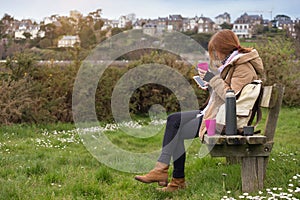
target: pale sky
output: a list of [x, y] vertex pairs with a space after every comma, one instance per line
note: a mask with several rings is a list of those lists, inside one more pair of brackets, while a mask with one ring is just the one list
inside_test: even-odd
[[89, 13], [98, 9], [102, 9], [102, 17], [112, 19], [117, 19], [122, 15], [126, 15], [131, 13], [135, 13], [137, 18], [151, 18], [166, 17], [170, 14], [180, 14], [184, 17], [191, 17], [204, 15], [205, 17], [209, 17], [213, 20], [218, 15], [227, 12], [231, 15], [231, 20], [232, 22], [246, 11], [249, 14], [262, 14], [265, 19], [270, 19], [272, 10], [272, 19], [278, 14], [284, 14], [289, 16], [293, 19], [300, 18], [300, 0], [0, 0], [0, 15], [1, 19], [6, 13], [17, 19], [33, 19], [40, 22], [45, 17], [55, 14], [62, 16], [69, 16], [69, 10], [79, 10], [84, 16]]

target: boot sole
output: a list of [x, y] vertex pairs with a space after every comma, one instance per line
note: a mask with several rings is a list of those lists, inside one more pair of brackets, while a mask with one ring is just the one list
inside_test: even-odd
[[186, 186], [181, 186], [181, 187], [167, 188], [169, 187], [157, 188], [156, 189], [157, 191], [164, 192], [179, 192], [177, 191], [186, 189]]
[[137, 177], [135, 177], [135, 180], [140, 181], [140, 182], [150, 184], [148, 183], [153, 183], [157, 182], [159, 186], [164, 186], [164, 187], [168, 185], [168, 181], [167, 180], [165, 181], [156, 181], [158, 180], [152, 181], [145, 181], [141, 179], [140, 179]]

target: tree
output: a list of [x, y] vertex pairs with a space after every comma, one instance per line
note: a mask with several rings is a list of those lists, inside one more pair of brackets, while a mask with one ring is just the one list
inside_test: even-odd
[[111, 29], [111, 34], [112, 36], [122, 32], [123, 30], [120, 28], [116, 27]]
[[3, 36], [5, 35], [5, 26], [3, 22], [2, 21], [1, 19], [0, 24], [0, 39], [4, 37]]
[[51, 47], [52, 43], [50, 39], [46, 38], [42, 38], [44, 39], [40, 40], [39, 45], [41, 48], [47, 48]]
[[35, 63], [35, 59], [33, 55], [28, 53], [17, 53], [11, 58], [13, 59], [7, 58], [6, 63], [7, 64], [5, 64], [7, 68], [11, 70], [11, 80], [13, 80], [17, 81], [23, 78], [27, 75], [33, 73], [35, 69], [34, 65]]
[[295, 26], [296, 38], [298, 42], [299, 44], [300, 42], [300, 22], [296, 23]]
[[234, 25], [229, 24], [225, 22], [224, 23], [220, 25], [222, 29], [230, 29], [231, 30], [233, 26]]
[[71, 22], [75, 19], [71, 18], [60, 18], [59, 21], [61, 24], [61, 26], [59, 27], [57, 27], [57, 32], [58, 36], [65, 35], [72, 35], [76, 34], [75, 28], [73, 24]]
[[91, 29], [94, 25], [94, 20], [91, 16], [87, 16], [87, 17], [80, 18], [78, 23], [80, 28], [82, 29], [83, 28], [86, 26], [91, 27]]
[[104, 22], [103, 20], [99, 20], [95, 22], [94, 27], [95, 32], [97, 30], [101, 30], [102, 26], [103, 28]]
[[79, 35], [81, 43], [81, 47], [85, 48], [86, 49], [87, 49], [96, 44], [97, 41], [96, 38], [95, 34], [92, 28], [88, 27], [89, 26], [84, 26], [79, 33]]
[[0, 44], [0, 59], [2, 60], [4, 58], [5, 52], [5, 46], [2, 44]]
[[0, 21], [0, 38], [6, 37], [5, 36], [6, 33], [5, 33], [10, 23], [14, 21], [14, 18], [8, 14], [4, 14], [3, 18]]
[[212, 34], [204, 33], [201, 33], [193, 35], [191, 37], [198, 42], [201, 46], [207, 50], [208, 48], [208, 44], [210, 37], [211, 39]]
[[89, 16], [91, 16], [95, 19], [97, 20], [100, 19], [102, 13], [102, 9], [97, 9], [96, 11], [92, 12], [89, 13]]
[[24, 32], [23, 35], [26, 39], [27, 40], [29, 40], [32, 36], [32, 34], [28, 32]]
[[5, 13], [2, 19], [1, 20], [1, 21], [5, 21], [10, 22], [14, 21], [14, 18], [8, 14], [6, 13]]
[[57, 36], [56, 31], [55, 33], [56, 27], [52, 22], [51, 24], [49, 24], [41, 26], [41, 28], [40, 29], [45, 32], [45, 38], [49, 39], [51, 43], [50, 46], [53, 46], [54, 42], [53, 41]]
[[30, 43], [30, 48], [35, 47], [40, 47], [39, 44], [39, 43], [41, 40], [41, 38], [40, 37], [36, 37], [34, 38], [29, 41]]
[[12, 56], [17, 52], [22, 52], [24, 49], [24, 45], [19, 44], [15, 42], [11, 42], [8, 46], [7, 44], [6, 53], [5, 51], [5, 56]]
[[258, 24], [253, 27], [254, 29], [254, 34], [257, 35], [262, 34], [264, 30], [264, 26], [262, 24]]

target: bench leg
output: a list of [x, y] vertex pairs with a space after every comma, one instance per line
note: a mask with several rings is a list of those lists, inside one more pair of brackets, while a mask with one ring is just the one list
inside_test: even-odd
[[242, 163], [241, 158], [242, 157], [226, 157], [226, 163], [229, 164], [241, 164]]
[[245, 192], [254, 192], [260, 190], [262, 190], [264, 186], [264, 181], [266, 170], [266, 165], [268, 161], [268, 157], [243, 157], [242, 160], [241, 172], [242, 180], [242, 191]]

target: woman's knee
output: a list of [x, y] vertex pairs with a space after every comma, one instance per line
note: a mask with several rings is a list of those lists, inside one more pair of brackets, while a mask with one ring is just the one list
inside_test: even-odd
[[181, 113], [179, 112], [174, 113], [170, 114], [167, 118], [167, 123], [170, 124], [174, 125], [179, 127], [181, 119]]
[[176, 121], [180, 120], [181, 116], [181, 113], [179, 112], [175, 112], [177, 113], [173, 113], [169, 115], [168, 114], [167, 121]]

